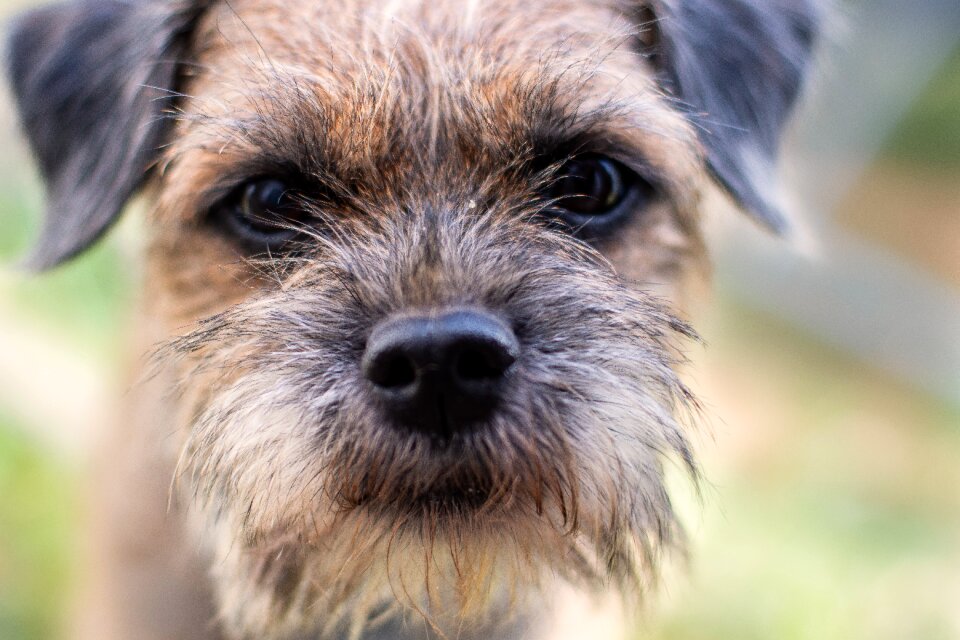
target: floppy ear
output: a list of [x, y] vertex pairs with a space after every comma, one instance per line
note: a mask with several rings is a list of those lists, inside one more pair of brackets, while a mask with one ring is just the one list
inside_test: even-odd
[[649, 9], [654, 15], [658, 39], [646, 42], [651, 59], [660, 71], [664, 86], [698, 129], [709, 167], [717, 180], [754, 218], [778, 234], [787, 231], [787, 222], [777, 203], [775, 165], [780, 135], [803, 82], [822, 18], [818, 0], [655, 0]]
[[102, 235], [147, 176], [163, 138], [165, 119], [162, 112], [170, 106], [184, 50], [202, 3], [177, 0], [78, 0], [29, 12], [14, 23], [7, 45], [7, 69], [22, 124], [47, 186], [48, 205], [40, 239], [27, 264], [38, 269], [53, 267], [82, 251]]

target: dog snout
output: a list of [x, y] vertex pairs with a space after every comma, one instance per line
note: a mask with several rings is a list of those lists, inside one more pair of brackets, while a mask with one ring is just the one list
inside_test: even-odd
[[400, 425], [427, 435], [445, 438], [471, 428], [489, 418], [502, 399], [510, 371], [518, 357], [520, 346], [516, 336], [507, 324], [491, 313], [474, 310], [456, 310], [439, 314], [409, 315], [388, 318], [375, 326], [368, 340], [361, 364], [364, 375], [371, 384], [375, 395], [390, 417]]

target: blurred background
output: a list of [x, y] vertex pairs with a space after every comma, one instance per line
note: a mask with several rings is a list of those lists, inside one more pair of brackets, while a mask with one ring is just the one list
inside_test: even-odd
[[[731, 215], [715, 226], [716, 292], [697, 323], [708, 345], [695, 353], [691, 377], [710, 415], [695, 435], [707, 480], [699, 501], [681, 477], [676, 486], [693, 545], [689, 568], [670, 572], [662, 602], [652, 610], [637, 638], [768, 640], [960, 640], [960, 3], [955, 0], [864, 0], [849, 3], [789, 136], [785, 152], [784, 177], [806, 231], [796, 242], [776, 241]], [[29, 278], [6, 266], [0, 273], [0, 640], [35, 640], [59, 637], [70, 597], [87, 456], [110, 409], [123, 392], [124, 346], [135, 301], [130, 256], [136, 245], [136, 222], [130, 215], [107, 241], [62, 270]], [[42, 203], [39, 186], [17, 134], [7, 95], [1, 95], [0, 111], [0, 261], [10, 266], [34, 238]], [[30, 3], [0, 0], [1, 18]]]

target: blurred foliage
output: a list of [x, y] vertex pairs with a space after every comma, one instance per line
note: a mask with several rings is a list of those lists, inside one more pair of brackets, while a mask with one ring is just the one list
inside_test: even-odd
[[[30, 436], [37, 431], [11, 417], [0, 401], [0, 640], [49, 640], [58, 636], [69, 597], [73, 553], [77, 532], [77, 475], [75, 468]], [[44, 274], [29, 274], [18, 267], [36, 236], [41, 206], [38, 187], [26, 174], [25, 164], [8, 155], [0, 166], [0, 312], [14, 312], [16, 319], [62, 337], [66, 344], [74, 345], [78, 358], [116, 359], [121, 351], [132, 299], [129, 275], [113, 242], [103, 242], [72, 263]], [[48, 401], [57, 403], [60, 384], [69, 384], [69, 380], [50, 380]], [[23, 368], [42, 367], [42, 363], [22, 363]]]
[[0, 638], [7, 640], [48, 640], [54, 637], [64, 605], [70, 565], [69, 550], [75, 531], [75, 496], [72, 491], [74, 478], [51, 455], [24, 436], [24, 431], [0, 413], [0, 490], [3, 496], [0, 502]]
[[728, 378], [719, 410], [731, 425], [712, 425], [719, 435], [702, 446], [710, 482], [703, 505], [689, 501], [680, 505], [694, 540], [690, 573], [667, 590], [677, 596], [665, 615], [657, 615], [638, 640], [954, 640], [960, 636], [960, 615], [955, 606], [960, 587], [960, 466], [960, 411], [909, 391], [818, 344], [771, 317], [720, 302], [711, 326], [706, 327], [715, 374]]
[[130, 271], [124, 267], [114, 243], [109, 241], [100, 243], [74, 261], [37, 277], [23, 271], [18, 264], [28, 255], [30, 243], [36, 239], [39, 216], [35, 213], [41, 208], [35, 186], [21, 182], [11, 184], [9, 178], [0, 181], [0, 261], [9, 276], [0, 292], [4, 304], [15, 306], [20, 312], [96, 353], [115, 355], [120, 346], [117, 339], [127, 324], [131, 300]]
[[932, 163], [943, 164], [953, 167], [960, 166], [960, 47], [958, 47], [933, 80], [925, 92], [921, 94], [909, 112], [889, 139], [886, 148], [886, 153], [902, 160], [928, 165]]

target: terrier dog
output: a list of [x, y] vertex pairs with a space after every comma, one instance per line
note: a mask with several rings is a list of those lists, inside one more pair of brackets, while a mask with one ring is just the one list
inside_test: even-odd
[[694, 287], [708, 269], [700, 229], [706, 203], [722, 194], [775, 233], [787, 229], [772, 184], [779, 135], [801, 85], [822, 16], [814, 0], [341, 0], [75, 0], [26, 14], [11, 30], [8, 70], [23, 126], [48, 188], [49, 209], [31, 264], [40, 269], [60, 264], [96, 242], [135, 194], [143, 193], [147, 206], [142, 351], [159, 346], [102, 463], [85, 629], [95, 638], [614, 638], [653, 581], [661, 553], [683, 543], [663, 479], [670, 458], [697, 474], [683, 426], [695, 401], [677, 375], [686, 343], [696, 335], [682, 318]]

